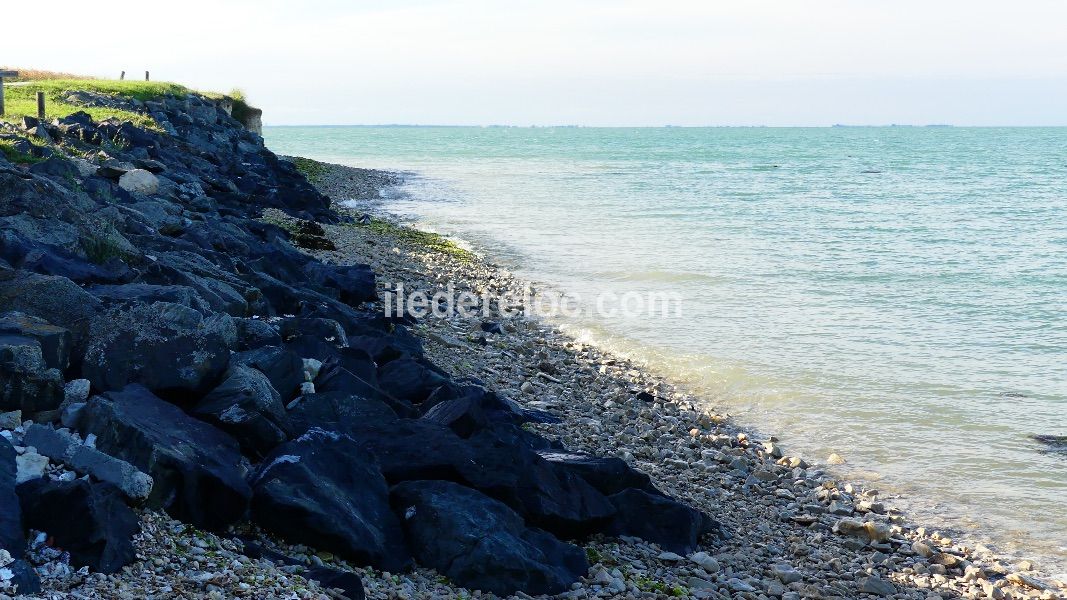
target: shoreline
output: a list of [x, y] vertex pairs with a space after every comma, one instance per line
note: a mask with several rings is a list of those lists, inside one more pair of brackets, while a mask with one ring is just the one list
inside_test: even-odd
[[[1064, 591], [1026, 561], [1009, 561], [984, 548], [968, 548], [910, 522], [904, 514], [879, 500], [877, 491], [835, 481], [832, 475], [798, 457], [783, 457], [774, 437], [758, 442], [749, 438], [751, 430], [721, 415], [701, 413], [693, 396], [632, 362], [578, 342], [553, 325], [521, 319], [508, 320], [504, 332], [480, 347], [478, 323], [428, 318], [412, 328], [426, 343], [427, 355], [437, 364], [459, 375], [476, 376], [514, 401], [561, 416], [562, 424], [536, 427], [540, 433], [561, 440], [569, 449], [621, 457], [650, 476], [665, 491], [718, 517], [733, 538], [702, 550], [714, 557], [715, 573], [687, 559], [663, 559], [644, 543], [593, 542], [585, 545], [591, 556], [614, 557], [609, 561], [595, 561], [588, 582], [574, 594], [613, 584], [620, 576], [632, 593], [683, 593], [684, 597], [761, 594], [771, 597], [856, 597], [894, 593], [899, 597], [1063, 597]], [[396, 232], [414, 230], [398, 225], [384, 198], [369, 212], [390, 227], [325, 226], [338, 251], [315, 253], [329, 262], [369, 262], [383, 280], [432, 289], [448, 280], [470, 289], [515, 290], [524, 283], [472, 252], [459, 262], [453, 253], [423, 246]], [[339, 201], [367, 188], [359, 182], [371, 177], [397, 184], [398, 174], [312, 162], [323, 167], [313, 181], [321, 191]], [[655, 564], [658, 579], [624, 573], [619, 565]], [[750, 529], [761, 534], [764, 551], [753, 551]], [[372, 598], [374, 575], [366, 573], [367, 591]], [[652, 395], [653, 402], [638, 399], [635, 390]], [[523, 346], [537, 347], [532, 353], [522, 353]], [[881, 584], [896, 583], [895, 593]]]

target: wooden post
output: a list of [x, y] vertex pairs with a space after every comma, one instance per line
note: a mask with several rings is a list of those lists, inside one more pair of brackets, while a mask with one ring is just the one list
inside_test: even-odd
[[5, 115], [4, 98], [3, 79], [6, 77], [17, 77], [19, 72], [13, 71], [0, 71], [0, 116]]
[[146, 82], [149, 81], [149, 71], [145, 71], [145, 80]]
[[125, 72], [123, 69], [120, 74], [120, 81], [124, 80], [125, 76]]
[[37, 107], [37, 111], [38, 119], [43, 122], [45, 119], [45, 93], [41, 91], [36, 92]]

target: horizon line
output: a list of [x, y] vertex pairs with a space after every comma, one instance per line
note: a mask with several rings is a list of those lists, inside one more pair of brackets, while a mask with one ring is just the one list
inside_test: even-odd
[[1034, 124], [1028, 125], [980, 125], [935, 123], [923, 124], [891, 123], [887, 124], [852, 124], [842, 123], [827, 125], [674, 125], [670, 124], [658, 125], [592, 125], [570, 124], [539, 125], [489, 124], [422, 124], [388, 123], [374, 124], [356, 123], [354, 124], [264, 124], [263, 128], [447, 128], [503, 128], [530, 129], [707, 129], [794, 129], [863, 128], [1015, 128], [1067, 128], [1067, 124], [1045, 125]]

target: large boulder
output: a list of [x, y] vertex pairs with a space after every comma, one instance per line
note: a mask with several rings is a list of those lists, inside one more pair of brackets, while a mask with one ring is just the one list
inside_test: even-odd
[[231, 316], [215, 315], [205, 318], [200, 312], [185, 306], [164, 301], [109, 310], [93, 320], [90, 330], [90, 338], [83, 365], [83, 375], [99, 390], [118, 390], [132, 383], [140, 383], [156, 393], [204, 393], [217, 383], [229, 363], [230, 349], [236, 345], [236, 329]]
[[403, 527], [418, 563], [437, 569], [457, 584], [502, 595], [509, 595], [519, 591], [532, 595], [561, 593], [589, 570], [585, 554], [579, 547], [561, 542], [543, 531], [526, 527], [521, 517], [505, 505], [474, 490], [446, 481], [410, 481], [395, 486], [391, 493], [394, 508], [403, 519]]
[[615, 509], [605, 496], [580, 477], [541, 458], [536, 452], [502, 431], [485, 430], [465, 441], [445, 426], [424, 420], [399, 419], [385, 428], [374, 422], [350, 422], [346, 429], [355, 440], [369, 449], [378, 457], [383, 474], [392, 483], [418, 479], [456, 481], [478, 490], [506, 504], [531, 523], [565, 538], [575, 538], [603, 530], [614, 515]]
[[299, 438], [279, 447], [265, 459], [256, 479], [252, 504], [252, 517], [255, 522], [289, 540], [336, 553], [360, 564], [391, 571], [404, 570], [411, 562], [398, 521], [390, 510], [388, 487], [373, 456], [346, 436], [320, 429], [312, 429]]
[[57, 545], [70, 553], [72, 564], [78, 567], [87, 566], [93, 571], [113, 574], [136, 559], [132, 538], [140, 529], [137, 517], [123, 501], [122, 493], [114, 486], [104, 483], [91, 484], [83, 479], [67, 482], [37, 479], [19, 485], [17, 490], [23, 510], [23, 523], [25, 527], [45, 532], [54, 538]]
[[33, 338], [19, 335], [0, 334], [0, 412], [5, 411], [21, 410], [25, 414], [32, 414], [57, 408], [63, 399], [63, 377], [58, 369], [48, 367], [39, 341]]
[[357, 305], [364, 302], [372, 302], [379, 300], [373, 271], [369, 265], [331, 265], [315, 262], [309, 262], [305, 267], [305, 271], [312, 282], [318, 285], [336, 290], [341, 301], [351, 305]]
[[663, 495], [652, 484], [649, 476], [634, 469], [621, 459], [613, 457], [599, 457], [580, 453], [554, 449], [546, 449], [538, 452], [542, 458], [566, 470], [578, 475], [602, 493], [609, 496], [631, 488], [639, 489], [652, 494]]
[[9, 280], [0, 280], [0, 304], [5, 310], [16, 311], [41, 318], [53, 325], [65, 328], [72, 332], [76, 343], [83, 338], [93, 317], [101, 310], [101, 302], [69, 279], [62, 277], [42, 275], [20, 272]]
[[683, 555], [689, 554], [697, 549], [700, 537], [704, 534], [713, 532], [718, 526], [713, 520], [695, 509], [663, 496], [636, 489], [628, 489], [611, 496], [610, 500], [616, 509], [617, 513], [608, 531], [612, 534], [634, 536], [657, 544], [663, 549]]
[[171, 516], [207, 529], [219, 530], [236, 521], [245, 514], [252, 492], [245, 479], [247, 471], [235, 440], [217, 428], [189, 416], [175, 406], [156, 397], [145, 387], [134, 384], [123, 389], [90, 398], [81, 419], [81, 432], [96, 435], [96, 448], [132, 464], [152, 477], [154, 483], [148, 502], [149, 507], [165, 509]]
[[237, 364], [229, 369], [222, 383], [201, 400], [192, 411], [194, 415], [215, 425], [235, 438], [245, 452], [260, 458], [287, 439], [286, 432], [289, 428], [285, 406], [267, 376], [253, 367]]

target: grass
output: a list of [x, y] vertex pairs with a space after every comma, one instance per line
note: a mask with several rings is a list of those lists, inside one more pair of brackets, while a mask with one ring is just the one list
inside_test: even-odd
[[35, 156], [20, 151], [16, 149], [14, 140], [0, 139], [0, 153], [10, 162], [16, 164], [33, 164], [44, 160]]
[[395, 224], [383, 219], [372, 218], [370, 222], [365, 224], [358, 223], [352, 226], [367, 228], [376, 233], [393, 237], [413, 245], [450, 255], [455, 259], [464, 262], [474, 261], [475, 255], [447, 238], [437, 233], [427, 232]]
[[161, 82], [62, 79], [33, 81], [25, 85], [5, 86], [5, 114], [1, 119], [15, 123], [25, 116], [37, 116], [36, 94], [39, 90], [46, 94], [46, 113], [48, 118], [62, 118], [79, 111], [87, 112], [96, 122], [111, 118], [132, 122], [139, 127], [156, 130], [161, 129], [150, 116], [131, 111], [100, 107], [87, 107], [65, 101], [63, 97], [67, 91], [87, 91], [110, 95], [131, 97], [142, 101], [156, 99], [169, 95], [186, 95], [190, 90], [177, 84]]

